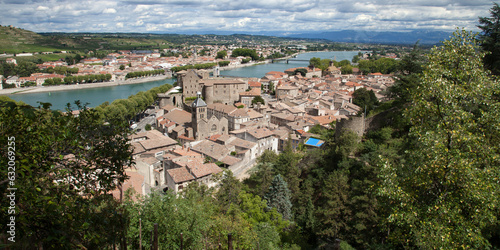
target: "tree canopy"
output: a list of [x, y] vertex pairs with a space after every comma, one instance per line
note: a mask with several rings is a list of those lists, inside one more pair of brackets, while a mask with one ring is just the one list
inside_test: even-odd
[[356, 90], [355, 90], [353, 94], [353, 98], [352, 102], [362, 108], [362, 112], [365, 112], [365, 109], [367, 113], [374, 109], [379, 102], [378, 99], [373, 91], [374, 90], [368, 90], [365, 88], [360, 88]]
[[483, 50], [489, 52], [489, 53], [484, 56], [484, 62], [486, 66], [492, 73], [496, 75], [500, 74], [500, 7], [498, 3], [494, 3], [494, 6], [490, 10], [490, 17], [480, 17], [479, 20], [480, 25], [478, 26], [482, 31], [480, 35], [480, 42]]
[[[132, 149], [128, 141], [128, 127], [126, 123], [110, 121], [106, 124], [95, 110], [79, 106], [79, 115], [75, 116], [70, 112], [49, 111], [50, 104], [39, 108], [2, 101], [0, 105], [0, 121], [17, 121], [15, 122], [0, 122], [1, 157], [0, 162], [3, 166], [7, 166], [9, 159], [15, 163], [0, 170], [2, 184], [0, 188], [2, 195], [13, 194], [6, 187], [17, 188], [14, 193], [15, 199], [14, 214], [8, 216], [9, 199], [1, 199], [2, 224], [7, 225], [11, 216], [15, 216], [16, 246], [20, 248], [24, 244], [46, 248], [70, 249], [85, 246], [92, 248], [110, 242], [117, 237], [118, 231], [111, 228], [120, 224], [121, 217], [116, 214], [117, 202], [107, 194], [121, 185], [126, 178], [124, 167], [132, 163]], [[11, 180], [8, 186], [4, 180]], [[12, 143], [8, 143], [8, 138], [12, 138]], [[9, 172], [15, 173], [14, 178]], [[7, 155], [9, 151], [15, 154]]]
[[287, 184], [279, 174], [274, 177], [274, 178], [269, 187], [268, 191], [264, 197], [267, 201], [267, 205], [272, 208], [276, 208], [277, 211], [282, 215], [285, 220], [292, 220], [292, 205], [290, 200], [291, 198], [290, 190], [288, 189]]
[[241, 56], [246, 57], [250, 57], [255, 61], [259, 60], [259, 56], [258, 56], [256, 51], [252, 49], [236, 48], [238, 49], [234, 49], [231, 56], [233, 57], [237, 57]]
[[265, 104], [266, 103], [264, 99], [259, 95], [260, 96], [255, 96], [252, 101], [252, 104], [256, 104], [260, 102], [261, 104]]
[[225, 59], [227, 56], [227, 51], [225, 50], [221, 51], [218, 51], [216, 57], [216, 59]]
[[401, 243], [422, 248], [453, 248], [457, 247], [483, 249], [490, 246], [485, 234], [487, 228], [497, 224], [499, 203], [499, 150], [500, 130], [497, 125], [500, 105], [494, 97], [494, 91], [499, 89], [498, 81], [489, 77], [483, 66], [483, 53], [478, 52], [478, 44], [471, 32], [457, 30], [449, 40], [443, 42], [443, 46], [433, 48], [429, 56], [429, 62], [423, 69], [419, 85], [412, 94], [411, 102], [404, 114], [411, 122], [410, 136], [414, 148], [408, 151], [406, 163], [401, 165], [384, 164], [381, 177], [383, 184], [380, 190], [381, 194], [391, 201], [389, 224], [399, 227], [399, 232], [404, 235]]

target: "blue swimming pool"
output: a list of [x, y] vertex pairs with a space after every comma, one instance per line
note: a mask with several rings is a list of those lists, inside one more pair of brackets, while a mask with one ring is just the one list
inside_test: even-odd
[[315, 138], [312, 137], [308, 139], [305, 143], [305, 145], [319, 147], [325, 142], [321, 140], [316, 138]]

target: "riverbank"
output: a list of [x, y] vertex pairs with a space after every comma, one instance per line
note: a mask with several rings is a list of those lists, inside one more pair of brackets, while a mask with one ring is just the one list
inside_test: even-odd
[[[264, 64], [268, 64], [273, 63], [273, 60], [271, 59], [267, 59], [263, 61], [253, 62], [251, 62], [244, 64], [233, 65], [222, 67], [219, 68], [220, 71], [232, 70], [234, 69], [252, 66], [255, 66]], [[276, 59], [279, 60], [284, 60], [288, 59], [293, 58], [302, 53], [304, 52], [299, 52], [301, 53], [296, 53], [286, 57]]]
[[[49, 86], [29, 87], [25, 88], [16, 88], [4, 89], [0, 90], [0, 95], [6, 95], [34, 93], [52, 92], [83, 89], [92, 88], [107, 87], [123, 85], [132, 84], [137, 84], [167, 79], [164, 75], [162, 76], [157, 76], [147, 77], [128, 79], [123, 81], [105, 82], [82, 84], [63, 85]], [[255, 62], [244, 64], [221, 67], [220, 70], [222, 71], [264, 64], [271, 63], [271, 60], [266, 60], [262, 62]]]
[[270, 63], [272, 61], [268, 60], [264, 60], [266, 61], [256, 62], [250, 62], [245, 64], [231, 65], [223, 67], [219, 67], [220, 72], [221, 71], [225, 71], [240, 68], [246, 67], [253, 66]]
[[21, 88], [4, 89], [0, 90], [0, 95], [5, 95], [35, 93], [51, 92], [62, 91], [83, 89], [92, 88], [107, 87], [123, 85], [136, 84], [144, 83], [153, 81], [157, 81], [167, 79], [165, 75], [155, 76], [138, 78], [128, 79], [123, 81], [105, 82], [94, 83], [65, 85], [47, 86]]

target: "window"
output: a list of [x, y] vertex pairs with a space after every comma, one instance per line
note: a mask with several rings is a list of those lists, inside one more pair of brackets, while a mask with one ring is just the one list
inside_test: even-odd
[[211, 131], [216, 131], [217, 129], [217, 127], [214, 123], [211, 128]]

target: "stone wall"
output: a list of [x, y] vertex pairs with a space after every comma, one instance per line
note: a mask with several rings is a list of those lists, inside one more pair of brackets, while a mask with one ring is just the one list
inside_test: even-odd
[[181, 93], [177, 93], [175, 94], [158, 94], [159, 103], [159, 107], [163, 107], [166, 105], [170, 105], [178, 107], [182, 107], [183, 105], [182, 99], [182, 95]]
[[364, 116], [359, 117], [357, 116], [351, 116], [347, 119], [344, 118], [342, 119], [336, 123], [336, 131], [335, 135], [337, 139], [340, 135], [341, 135], [342, 131], [346, 129], [350, 130], [354, 132], [358, 135], [360, 141], [365, 131], [365, 120]]

